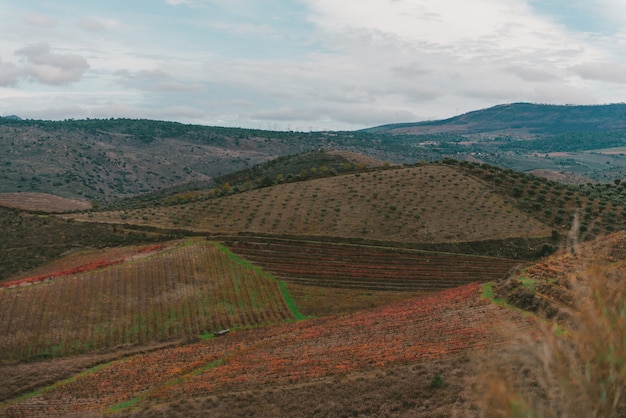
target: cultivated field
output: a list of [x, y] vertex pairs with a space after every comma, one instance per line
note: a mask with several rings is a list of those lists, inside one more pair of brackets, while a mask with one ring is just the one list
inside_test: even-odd
[[378, 290], [435, 291], [470, 283], [503, 279], [514, 266], [518, 265], [519, 261], [506, 259], [380, 247], [336, 244], [307, 241], [242, 238], [225, 243], [233, 252], [258, 265], [278, 278], [288, 282], [312, 286], [321, 286]]
[[454, 167], [442, 165], [423, 166], [352, 174], [278, 185], [182, 205], [76, 215], [70, 216], [81, 220], [146, 225], [230, 234], [244, 231], [282, 235], [301, 235], [372, 239], [387, 241], [421, 243], [474, 241], [523, 237], [550, 237], [551, 229], [527, 214], [515, 208], [512, 202], [495, 193], [486, 183]]
[[64, 198], [50, 194], [30, 192], [24, 192], [22, 193], [0, 193], [0, 205], [30, 211], [47, 212], [45, 213], [65, 212], [92, 209], [91, 203], [85, 200], [70, 199]]
[[125, 345], [142, 345], [160, 341], [191, 339], [226, 328], [240, 328], [278, 322], [295, 318], [284, 299], [278, 282], [258, 269], [240, 260], [218, 245], [204, 240], [189, 240], [163, 248], [152, 246], [143, 251], [129, 251], [131, 257], [98, 262], [3, 283], [0, 289], [0, 360], [5, 361], [17, 361], [70, 355], [97, 350], [106, 350]]
[[[192, 400], [234, 391], [275, 388], [313, 383], [330, 378], [341, 378], [354, 373], [373, 372], [403, 365], [452, 357], [469, 349], [488, 348], [505, 341], [497, 330], [504, 326], [521, 331], [529, 327], [532, 321], [514, 312], [501, 308], [481, 298], [479, 285], [473, 284], [441, 292], [425, 298], [412, 299], [357, 313], [304, 321], [265, 328], [231, 333], [226, 337], [140, 355], [109, 363], [37, 393], [0, 405], [0, 413], [36, 416], [64, 415], [89, 411], [119, 411], [128, 408], [142, 408], [183, 399]], [[305, 412], [306, 405], [300, 405], [300, 410]]]

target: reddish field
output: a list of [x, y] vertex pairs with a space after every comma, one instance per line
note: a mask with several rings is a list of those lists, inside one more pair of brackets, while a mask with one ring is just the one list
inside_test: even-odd
[[[11, 288], [30, 285], [54, 279], [54, 278], [64, 276], [86, 272], [133, 260], [142, 257], [148, 256], [164, 249], [165, 244], [155, 244], [155, 245], [140, 247], [136, 249], [127, 248], [117, 249], [116, 253], [121, 250], [123, 254], [115, 255], [110, 252], [98, 252], [95, 260], [90, 261], [84, 264], [79, 261], [82, 259], [72, 257], [68, 264], [72, 265], [64, 267], [60, 270], [50, 271], [50, 266], [47, 266], [48, 273], [39, 274], [18, 279], [0, 282], [0, 287]], [[65, 264], [59, 260], [54, 264], [59, 265]], [[82, 257], [83, 260], [88, 257]]]
[[0, 405], [0, 414], [36, 416], [56, 416], [79, 412], [115, 410], [127, 407], [143, 407], [161, 403], [259, 387], [289, 385], [318, 381], [332, 377], [345, 376], [351, 373], [378, 370], [396, 365], [413, 364], [504, 342], [498, 331], [506, 320], [506, 329], [527, 329], [530, 320], [488, 302], [480, 297], [480, 287], [475, 283], [458, 288], [446, 290], [428, 297], [413, 299], [358, 313], [304, 321], [267, 328], [234, 332], [225, 337], [133, 357], [111, 363], [101, 368], [50, 388], [36, 395]]
[[189, 240], [163, 249], [159, 246], [147, 246], [140, 250], [136, 250], [123, 259], [100, 260], [96, 263], [7, 283], [0, 287], [0, 361], [13, 361], [62, 356], [99, 350], [109, 350], [121, 345], [142, 345], [162, 341], [196, 338], [201, 334], [225, 328], [255, 326], [294, 318], [283, 297], [278, 282], [253, 266], [242, 262], [217, 244], [202, 240]]
[[243, 239], [235, 242], [228, 242], [227, 246], [234, 252], [260, 266], [277, 277], [288, 282], [310, 285], [381, 290], [407, 290], [434, 291], [478, 281], [489, 281], [503, 278], [520, 261], [507, 259], [420, 251], [301, 241], [255, 241]]

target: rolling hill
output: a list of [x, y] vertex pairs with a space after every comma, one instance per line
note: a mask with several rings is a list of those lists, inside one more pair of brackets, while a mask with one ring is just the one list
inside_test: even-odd
[[[380, 161], [403, 163], [440, 160], [446, 157], [481, 161], [522, 171], [541, 169], [570, 172], [598, 181], [609, 181], [626, 175], [626, 160], [620, 158], [621, 148], [626, 146], [626, 118], [623, 104], [596, 106], [562, 106], [515, 103], [476, 111], [441, 121], [388, 125], [355, 132], [282, 132], [201, 126], [159, 121], [125, 119], [46, 121], [0, 119], [0, 193], [30, 192], [49, 193], [62, 197], [107, 203], [115, 199], [157, 192], [163, 189], [194, 190], [215, 185], [215, 179], [277, 158], [317, 150], [333, 150], [362, 154]], [[574, 154], [558, 155], [562, 152]]]
[[[623, 400], [610, 404], [602, 400], [602, 393], [617, 394], [625, 377], [620, 360], [612, 361], [609, 354], [623, 351], [623, 282], [625, 235], [621, 232], [570, 248], [511, 274], [508, 279], [482, 285], [470, 284], [420, 297], [397, 301], [376, 308], [246, 330], [237, 328], [226, 336], [176, 345], [154, 346], [142, 352], [128, 352], [117, 357], [76, 357], [73, 364], [83, 364], [83, 369], [72, 369], [62, 358], [36, 363], [0, 366], [6, 381], [22, 391], [11, 393], [3, 386], [0, 414], [8, 416], [66, 416], [74, 414], [96, 416], [226, 416], [256, 415], [277, 417], [354, 415], [377, 416], [478, 416], [487, 411], [497, 416], [510, 416], [511, 405], [526, 413], [602, 410], [605, 417], [623, 409]], [[565, 315], [552, 316], [548, 309], [534, 309], [535, 304], [519, 304], [521, 292], [577, 315], [575, 322]], [[158, 254], [178, 252], [181, 243], [151, 249]], [[581, 374], [579, 357], [590, 364]], [[577, 385], [591, 378], [597, 385]], [[142, 264], [152, 256], [148, 255], [137, 260]], [[191, 245], [210, 245], [203, 240]], [[594, 298], [587, 297], [595, 289]], [[522, 398], [526, 403], [514, 404]]]
[[[77, 202], [38, 194], [13, 194], [0, 210], [0, 376], [0, 416], [335, 416], [480, 416], [483, 411], [511, 417], [513, 408], [542, 408], [543, 415], [573, 407], [568, 399], [582, 400], [575, 410], [589, 416], [587, 406], [601, 405], [612, 416], [602, 393], [613, 395], [626, 380], [620, 360], [623, 346], [623, 278], [626, 219], [626, 184], [619, 179], [607, 183], [568, 185], [484, 162], [505, 157], [537, 162], [537, 149], [551, 152], [555, 138], [569, 142], [568, 158], [610, 130], [601, 144], [620, 145], [620, 106], [573, 109], [517, 104], [466, 115], [451, 122], [455, 130], [467, 124], [465, 133], [280, 133], [128, 120], [55, 122], [0, 120], [0, 145], [10, 152], [0, 169], [2, 187], [51, 192], [68, 197], [95, 198], [92, 208], [78, 212]], [[574, 359], [583, 359], [593, 385], [559, 386], [584, 377]], [[576, 118], [579, 129], [599, 129], [594, 133], [568, 132], [563, 126]], [[602, 154], [589, 153], [585, 161], [607, 166]], [[483, 146], [501, 149], [486, 153]], [[618, 162], [618, 148], [611, 151]]]
[[515, 103], [495, 106], [490, 108], [470, 112], [444, 120], [383, 125], [364, 130], [365, 132], [383, 134], [410, 134], [414, 135], [452, 133], [462, 135], [482, 134], [497, 135], [507, 135], [517, 137], [532, 137], [567, 133], [624, 131], [626, 130], [626, 104], [622, 103], [618, 104], [587, 106], [535, 104], [530, 103]]
[[551, 232], [549, 227], [515, 208], [513, 204], [476, 178], [465, 174], [452, 166], [434, 165], [421, 166], [334, 176], [302, 182], [294, 182], [173, 206], [65, 215], [76, 220], [142, 225], [164, 228], [181, 228], [212, 234], [260, 233], [353, 239], [374, 239], [380, 241], [418, 243], [458, 242], [492, 240], [520, 237], [524, 238], [549, 237]]

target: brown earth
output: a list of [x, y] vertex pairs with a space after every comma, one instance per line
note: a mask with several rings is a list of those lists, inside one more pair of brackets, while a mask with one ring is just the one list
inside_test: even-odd
[[371, 239], [385, 241], [423, 243], [476, 241], [522, 237], [549, 237], [552, 229], [517, 209], [510, 200], [495, 192], [488, 184], [454, 167], [442, 165], [424, 166], [345, 175], [294, 183], [288, 183], [188, 204], [122, 211], [102, 212], [66, 216], [80, 220], [143, 225], [167, 228], [183, 228], [195, 231], [230, 234], [241, 232]]
[[165, 413], [169, 416], [200, 416], [211, 411], [217, 416], [335, 416], [339, 415], [379, 416], [478, 416], [473, 396], [469, 391], [468, 378], [474, 374], [473, 365], [468, 359], [472, 352], [490, 353], [506, 342], [499, 330], [526, 330], [535, 322], [517, 313], [497, 306], [481, 298], [478, 285], [470, 285], [426, 297], [397, 302], [375, 309], [281, 325], [274, 327], [235, 332], [221, 338], [132, 356], [122, 361], [117, 361], [19, 401], [0, 405], [1, 413], [10, 415], [55, 416], [75, 413], [100, 415], [105, 412], [142, 410], [141, 417]]
[[91, 209], [93, 205], [89, 202], [84, 200], [70, 199], [57, 196], [51, 194], [30, 192], [24, 192], [20, 193], [0, 193], [0, 205], [29, 211], [33, 211], [49, 213], [55, 213], [84, 210]]

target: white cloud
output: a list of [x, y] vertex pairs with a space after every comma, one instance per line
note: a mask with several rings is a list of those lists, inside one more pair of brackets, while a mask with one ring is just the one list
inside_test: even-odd
[[[162, 0], [145, 12], [129, 1], [56, 3], [32, 0], [29, 12], [23, 2], [5, 2], [0, 21], [0, 85], [3, 89], [36, 94], [10, 103], [22, 106], [23, 113], [60, 109], [77, 112], [66, 117], [112, 116], [155, 117], [169, 110], [179, 119], [253, 127], [272, 123], [328, 129], [359, 128], [387, 122], [440, 118], [505, 102], [599, 103], [622, 100], [626, 95], [626, 0], [553, 1], [525, 0], [279, 0]], [[586, 18], [598, 20], [579, 28], [575, 26]], [[51, 92], [59, 93], [48, 103]]]
[[20, 71], [18, 67], [14, 64], [5, 62], [4, 63], [0, 57], [0, 86], [8, 86], [13, 85], [17, 83], [20, 75]]
[[26, 23], [30, 25], [39, 27], [44, 28], [52, 28], [57, 26], [58, 22], [56, 19], [40, 14], [31, 14], [24, 16], [22, 20]]
[[621, 64], [621, 65], [610, 62], [587, 62], [571, 67], [572, 71], [584, 79], [621, 84], [626, 84], [626, 64]]
[[85, 72], [89, 69], [89, 65], [84, 57], [74, 54], [59, 54], [51, 52], [50, 46], [45, 43], [40, 43], [25, 47], [16, 51], [16, 54], [25, 58], [26, 62], [24, 71], [32, 78], [44, 84], [55, 85], [61, 85], [79, 81]]
[[518, 67], [510, 66], [505, 69], [509, 71], [517, 76], [521, 79], [525, 81], [532, 82], [553, 82], [558, 80], [557, 76], [548, 70], [533, 68], [527, 65]]

